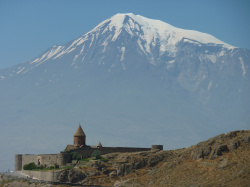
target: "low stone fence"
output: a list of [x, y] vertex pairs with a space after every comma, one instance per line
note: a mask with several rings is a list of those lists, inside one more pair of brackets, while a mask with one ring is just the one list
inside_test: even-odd
[[37, 178], [37, 179], [46, 181], [50, 181], [54, 182], [58, 181], [57, 179], [61, 171], [34, 171], [22, 170], [22, 173], [31, 177]]

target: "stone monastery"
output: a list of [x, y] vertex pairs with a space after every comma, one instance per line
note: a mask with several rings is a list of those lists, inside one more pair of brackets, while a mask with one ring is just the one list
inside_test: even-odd
[[40, 165], [55, 166], [53, 165], [58, 164], [60, 167], [63, 166], [71, 165], [72, 160], [71, 159], [71, 153], [77, 152], [82, 158], [86, 158], [91, 157], [92, 153], [96, 150], [99, 150], [101, 154], [102, 155], [115, 152], [132, 152], [149, 151], [153, 149], [158, 149], [163, 150], [163, 145], [154, 145], [153, 144], [151, 148], [146, 148], [124, 147], [103, 147], [100, 141], [99, 142], [97, 146], [90, 146], [86, 145], [86, 136], [80, 125], [79, 126], [74, 135], [74, 144], [72, 145], [67, 145], [66, 149], [64, 151], [57, 154], [50, 154], [32, 155], [28, 155], [16, 154], [15, 157], [15, 171], [19, 171], [23, 170], [23, 166], [32, 162], [39, 166]]

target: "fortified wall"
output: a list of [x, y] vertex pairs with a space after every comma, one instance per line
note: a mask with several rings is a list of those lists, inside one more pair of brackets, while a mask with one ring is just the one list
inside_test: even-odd
[[23, 166], [32, 162], [33, 162], [37, 165], [41, 165], [54, 166], [54, 164], [58, 163], [58, 154], [51, 154], [33, 155], [28, 155], [16, 154], [15, 157], [15, 171], [21, 171], [23, 168]]
[[61, 168], [61, 166], [65, 166], [69, 163], [71, 163], [71, 154], [74, 152], [78, 153], [82, 158], [86, 158], [91, 157], [94, 151], [98, 150], [101, 154], [102, 155], [110, 153], [119, 152], [123, 153], [126, 152], [135, 152], [148, 151], [156, 149], [163, 150], [163, 145], [154, 145], [153, 144], [151, 148], [147, 148], [125, 147], [103, 147], [101, 143], [100, 143], [96, 146], [87, 146], [86, 143], [86, 136], [82, 129], [80, 125], [79, 126], [74, 136], [74, 145], [67, 145], [65, 152], [61, 152], [57, 154], [50, 154], [32, 155], [28, 155], [16, 154], [15, 157], [15, 171], [19, 171], [23, 170], [23, 166], [32, 162], [39, 166], [40, 165], [55, 166], [53, 165], [58, 164]]

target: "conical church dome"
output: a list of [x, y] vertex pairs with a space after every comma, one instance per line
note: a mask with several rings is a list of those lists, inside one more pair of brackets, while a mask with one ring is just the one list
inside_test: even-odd
[[102, 145], [100, 141], [99, 142], [97, 146], [98, 147], [102, 147]]
[[74, 135], [75, 136], [86, 136], [83, 130], [82, 129], [81, 125], [80, 124]]

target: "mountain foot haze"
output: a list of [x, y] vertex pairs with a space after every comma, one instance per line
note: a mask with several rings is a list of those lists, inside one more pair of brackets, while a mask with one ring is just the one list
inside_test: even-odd
[[158, 20], [153, 20], [129, 13], [130, 14], [117, 14], [97, 25], [94, 29], [74, 40], [64, 45], [54, 45], [43, 53], [29, 62], [19, 64], [10, 68], [0, 70], [0, 115], [0, 120], [2, 127], [0, 134], [0, 148], [5, 153], [0, 159], [0, 169], [4, 171], [14, 167], [14, 154], [25, 154], [56, 153], [72, 142], [72, 134], [80, 121], [87, 136], [87, 145], [96, 145], [100, 139], [104, 146], [122, 146], [149, 147], [153, 144], [163, 144], [165, 149], [173, 149], [189, 146], [218, 134], [238, 129], [249, 129], [250, 115], [250, 79], [249, 72], [250, 50], [233, 47], [208, 34], [195, 31], [180, 29]]

